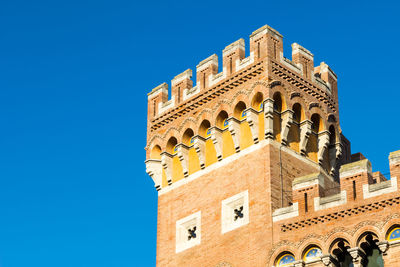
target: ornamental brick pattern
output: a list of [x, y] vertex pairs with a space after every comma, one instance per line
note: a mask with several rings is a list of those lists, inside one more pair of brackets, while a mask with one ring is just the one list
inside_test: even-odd
[[373, 173], [370, 162], [359, 153], [351, 155], [350, 143], [341, 132], [339, 116], [337, 76], [325, 62], [315, 67], [312, 53], [298, 44], [292, 44], [292, 61], [283, 56], [283, 36], [267, 25], [250, 34], [250, 54], [245, 58], [244, 39], [239, 40], [227, 46], [223, 51], [223, 65], [219, 72], [218, 59], [215, 54], [200, 62], [196, 68], [196, 83], [191, 81], [193, 71], [189, 69], [172, 79], [170, 97], [166, 83], [156, 87], [148, 95], [148, 115], [146, 157], [146, 171], [154, 181], [158, 196], [157, 266], [352, 266], [400, 266], [400, 181], [400, 150], [389, 155], [390, 179], [378, 172]]

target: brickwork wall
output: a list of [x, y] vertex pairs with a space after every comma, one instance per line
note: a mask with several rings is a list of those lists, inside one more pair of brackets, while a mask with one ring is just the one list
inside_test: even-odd
[[[168, 96], [168, 84], [162, 84], [151, 91], [148, 96], [148, 116], [146, 158], [146, 168], [159, 192], [157, 242], [157, 266], [273, 266], [282, 253], [290, 253], [296, 261], [290, 266], [333, 266], [334, 259], [325, 256], [313, 263], [303, 263], [303, 253], [312, 245], [319, 247], [324, 255], [333, 255], [332, 246], [339, 240], [344, 240], [350, 249], [357, 249], [364, 234], [373, 235], [379, 242], [379, 248], [384, 256], [385, 266], [400, 266], [399, 247], [396, 243], [386, 241], [389, 228], [400, 224], [400, 182], [395, 183], [400, 177], [400, 151], [390, 154], [391, 181], [385, 181], [385, 176], [375, 180], [367, 160], [349, 164], [351, 159], [350, 142], [342, 135], [339, 119], [336, 76], [326, 63], [314, 67], [312, 52], [294, 43], [292, 47], [292, 61], [283, 56], [282, 36], [276, 31], [267, 26], [254, 32], [250, 37], [250, 57], [244, 58], [244, 40], [240, 39], [223, 50], [223, 71], [218, 73], [218, 56], [213, 55], [198, 64], [196, 85], [191, 81], [192, 71], [188, 70], [172, 79], [172, 96]], [[238, 228], [222, 234], [222, 201], [247, 190], [249, 200], [249, 223]], [[176, 253], [176, 222], [201, 210], [201, 243]], [[240, 101], [247, 108], [252, 107], [242, 121], [234, 111]], [[301, 120], [293, 117], [295, 104], [301, 104]], [[220, 112], [226, 112], [228, 125], [222, 126], [224, 121], [217, 121]], [[318, 126], [312, 121], [312, 115], [318, 115], [320, 122]], [[183, 133], [192, 132], [194, 145]], [[205, 128], [201, 128], [205, 121], [210, 125]], [[380, 184], [370, 185], [379, 180]], [[275, 107], [281, 101], [281, 107]]]

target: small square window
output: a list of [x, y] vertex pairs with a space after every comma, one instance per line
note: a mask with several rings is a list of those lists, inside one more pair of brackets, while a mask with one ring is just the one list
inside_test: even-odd
[[247, 224], [249, 223], [249, 216], [248, 195], [248, 190], [240, 193], [222, 201], [222, 234]]
[[176, 253], [180, 252], [196, 245], [200, 244], [201, 240], [201, 213], [200, 211], [181, 219], [176, 222]]

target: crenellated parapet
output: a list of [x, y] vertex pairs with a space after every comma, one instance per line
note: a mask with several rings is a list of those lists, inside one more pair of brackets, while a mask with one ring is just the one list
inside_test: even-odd
[[[192, 82], [193, 72], [189, 69], [174, 77], [171, 82], [170, 97], [168, 84], [164, 83], [153, 89], [148, 95], [148, 126], [146, 152], [148, 160], [159, 160], [159, 162], [148, 161], [150, 176], [154, 177], [161, 173], [162, 179], [155, 178], [157, 190], [165, 188], [179, 180], [185, 178], [235, 154], [240, 154], [242, 150], [266, 140], [273, 140], [321, 166], [329, 176], [338, 177], [338, 164], [343, 146], [337, 108], [337, 99], [332, 89], [337, 77], [325, 63], [315, 68], [312, 53], [295, 42], [292, 46], [292, 61], [283, 56], [283, 36], [267, 25], [250, 34], [250, 54], [246, 57], [244, 38], [240, 39], [225, 47], [222, 52], [222, 67], [218, 67], [218, 56], [214, 54], [200, 62], [196, 67], [196, 83]], [[156, 166], [162, 170], [151, 171]], [[153, 154], [155, 148], [158, 152]]]
[[[314, 68], [313, 54], [296, 43], [292, 45], [292, 61], [283, 56], [283, 38], [280, 33], [268, 26], [264, 26], [250, 35], [250, 48], [249, 55], [245, 57], [245, 39], [240, 39], [225, 47], [222, 52], [222, 67], [218, 67], [218, 56], [214, 54], [200, 62], [196, 67], [196, 82], [192, 82], [192, 71], [189, 69], [175, 77], [171, 82], [171, 96], [168, 95], [168, 86], [164, 83], [151, 91], [148, 98], [148, 122], [151, 133], [185, 114], [194, 112], [207, 103], [211, 97], [223, 95], [239, 87], [243, 83], [264, 74], [263, 79], [275, 79], [275, 75], [307, 94], [328, 105], [335, 113], [337, 109], [337, 97], [332, 92], [332, 86], [335, 86], [336, 76], [324, 62]], [[159, 88], [164, 88], [161, 97], [158, 93]]]
[[314, 66], [314, 53], [297, 43], [292, 44], [291, 58], [284, 57], [283, 36], [267, 25], [252, 32], [248, 48], [242, 38], [226, 46], [219, 55], [213, 54], [198, 63], [193, 71], [188, 69], [174, 77], [169, 85], [165, 82], [148, 93], [148, 115], [146, 153], [146, 171], [152, 179], [158, 196], [157, 266], [229, 266], [233, 263], [239, 266], [347, 266], [352, 262], [354, 266], [366, 266], [372, 254], [385, 261], [385, 266], [397, 266], [400, 249], [400, 213], [398, 207], [400, 203], [400, 150], [389, 154], [390, 176], [373, 170], [370, 161], [360, 153], [352, 154], [350, 143], [342, 133], [339, 116], [337, 76], [325, 62]]

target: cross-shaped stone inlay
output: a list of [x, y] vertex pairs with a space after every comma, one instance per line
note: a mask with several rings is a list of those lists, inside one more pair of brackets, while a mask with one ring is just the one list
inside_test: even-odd
[[188, 240], [190, 240], [196, 238], [196, 226], [194, 226], [191, 230], [189, 227], [188, 232]]
[[235, 221], [239, 218], [243, 218], [243, 206], [240, 207], [235, 209], [234, 210], [235, 215], [234, 217], [234, 221]]

